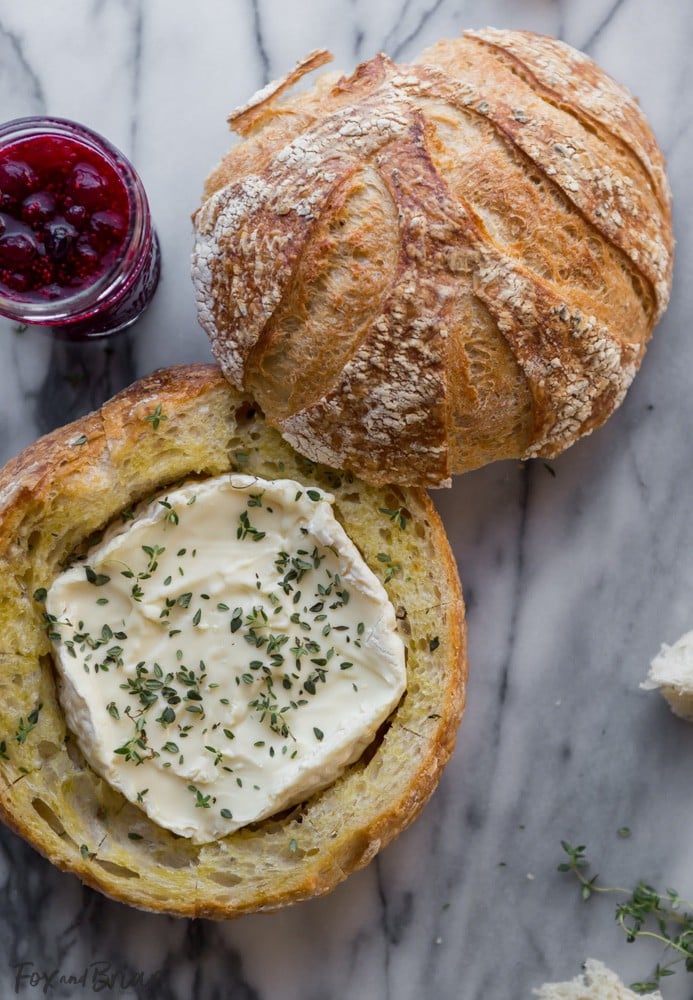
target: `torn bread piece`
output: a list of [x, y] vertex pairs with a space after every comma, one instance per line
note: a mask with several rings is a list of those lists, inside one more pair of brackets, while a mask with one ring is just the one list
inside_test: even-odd
[[693, 631], [689, 631], [671, 645], [662, 644], [659, 653], [653, 658], [646, 680], [639, 686], [645, 690], [659, 690], [668, 703], [673, 713], [688, 721], [693, 721]]
[[594, 959], [586, 959], [584, 972], [568, 982], [546, 983], [539, 988], [533, 990], [533, 995], [540, 1000], [662, 1000], [662, 994], [658, 991], [644, 995], [635, 993], [623, 984], [618, 975], [601, 962]]

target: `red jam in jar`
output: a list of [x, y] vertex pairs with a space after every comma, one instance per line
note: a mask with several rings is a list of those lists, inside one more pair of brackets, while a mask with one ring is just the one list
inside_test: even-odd
[[102, 137], [77, 123], [58, 118], [24, 118], [0, 125], [0, 315], [22, 322], [50, 326], [58, 335], [79, 339], [104, 336], [120, 331], [135, 321], [149, 304], [158, 283], [160, 271], [160, 252], [142, 183], [129, 161]]

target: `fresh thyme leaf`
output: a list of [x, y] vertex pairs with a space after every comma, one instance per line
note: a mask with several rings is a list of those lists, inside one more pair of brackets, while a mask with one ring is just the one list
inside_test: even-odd
[[[574, 846], [564, 840], [560, 844], [568, 858], [557, 865], [558, 871], [572, 875], [578, 880], [582, 901], [586, 901], [596, 894], [611, 894], [620, 898], [615, 909], [615, 919], [630, 944], [641, 938], [654, 939], [664, 946], [665, 954], [671, 955], [666, 962], [657, 964], [650, 979], [633, 983], [630, 988], [636, 993], [645, 994], [658, 989], [663, 978], [674, 974], [681, 962], [686, 971], [693, 972], [693, 907], [680, 897], [677, 891], [672, 889], [661, 891], [640, 880], [632, 890], [622, 887], [597, 885], [598, 875], [589, 876], [589, 862], [585, 853], [585, 845]], [[620, 831], [630, 830], [622, 826], [618, 835], [625, 835]]]
[[157, 430], [161, 422], [167, 420], [168, 418], [162, 411], [162, 404], [158, 404], [153, 412], [148, 415], [144, 418], [146, 422], [150, 422], [154, 430]]
[[240, 541], [250, 537], [253, 541], [257, 542], [264, 538], [267, 533], [259, 530], [251, 524], [247, 512], [243, 511], [239, 518], [239, 526], [237, 530], [236, 536]]
[[195, 805], [196, 808], [211, 808], [210, 802], [211, 796], [210, 794], [205, 795], [198, 789], [194, 785], [190, 784], [187, 789], [194, 793], [196, 798]]
[[87, 581], [94, 586], [102, 586], [106, 584], [110, 581], [110, 576], [95, 572], [91, 566], [85, 564], [85, 573]]
[[402, 531], [406, 530], [407, 524], [407, 515], [403, 512], [403, 508], [399, 507], [394, 509], [382, 507], [378, 510], [387, 515], [391, 521], [399, 526]]
[[393, 561], [391, 556], [387, 553], [379, 552], [376, 557], [380, 562], [384, 563], [387, 567], [385, 574], [384, 581], [386, 583], [390, 581], [394, 577], [396, 573], [401, 572], [402, 568], [400, 564]]
[[28, 736], [33, 730], [37, 724], [40, 712], [43, 704], [39, 703], [37, 707], [28, 714], [26, 723], [22, 717], [19, 721], [18, 728], [15, 734], [15, 740], [21, 744], [25, 743]]

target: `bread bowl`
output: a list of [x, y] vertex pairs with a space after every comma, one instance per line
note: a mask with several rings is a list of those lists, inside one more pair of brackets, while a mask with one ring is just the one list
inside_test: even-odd
[[[0, 471], [0, 556], [4, 590], [0, 655], [0, 816], [54, 863], [111, 897], [142, 908], [193, 917], [225, 918], [253, 910], [267, 910], [326, 892], [369, 860], [416, 816], [432, 792], [451, 753], [464, 702], [466, 667], [463, 603], [456, 568], [439, 521], [428, 498], [420, 491], [369, 487], [347, 474], [317, 466], [294, 453], [210, 364], [164, 369], [134, 384], [97, 411], [35, 442]], [[183, 478], [214, 476], [234, 468], [271, 479], [281, 474], [334, 492], [338, 516], [368, 562], [385, 582], [407, 650], [407, 693], [365, 753], [335, 782], [303, 803], [211, 843], [196, 844], [157, 825], [90, 768], [65, 720], [58, 697], [44, 610], [45, 592], [67, 562], [133, 503]]]
[[371, 482], [441, 486], [454, 474], [504, 457], [551, 457], [604, 422], [622, 400], [643, 357], [646, 342], [668, 303], [672, 266], [670, 194], [662, 155], [638, 103], [591, 60], [562, 42], [527, 32], [487, 29], [435, 44], [410, 65], [396, 65], [382, 54], [363, 64], [350, 76], [326, 75], [309, 92], [290, 98], [285, 93], [302, 75], [331, 59], [326, 51], [313, 52], [286, 77], [261, 91], [228, 119], [242, 139], [208, 177], [195, 223], [193, 270], [199, 319], [228, 378], [238, 389], [252, 393], [291, 445], [311, 459], [350, 469]]

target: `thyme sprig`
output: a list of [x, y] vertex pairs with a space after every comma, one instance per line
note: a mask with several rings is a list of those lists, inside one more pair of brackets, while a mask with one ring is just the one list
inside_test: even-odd
[[623, 898], [615, 907], [615, 919], [630, 944], [640, 938], [649, 938], [662, 944], [669, 957], [666, 961], [657, 963], [649, 979], [631, 984], [630, 988], [637, 994], [646, 994], [658, 989], [663, 978], [673, 975], [677, 965], [683, 964], [686, 971], [693, 972], [693, 905], [680, 897], [679, 893], [669, 887], [663, 892], [640, 880], [632, 890], [617, 886], [597, 885], [598, 875], [589, 875], [590, 863], [585, 855], [586, 845], [573, 846], [566, 841], [561, 841], [567, 860], [558, 865], [558, 871], [573, 875], [580, 884], [582, 900], [586, 901], [596, 894], [612, 894]]

